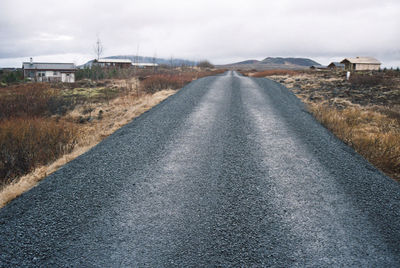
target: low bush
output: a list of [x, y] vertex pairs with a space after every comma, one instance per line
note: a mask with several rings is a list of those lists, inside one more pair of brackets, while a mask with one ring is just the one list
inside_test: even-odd
[[19, 176], [23, 175], [29, 172], [38, 165], [43, 165], [55, 160], [65, 153], [71, 152], [77, 141], [77, 128], [72, 124], [37, 118], [17, 118], [15, 119], [7, 119], [0, 121], [0, 184], [4, 184]]
[[210, 61], [204, 60], [202, 61], [200, 61], [197, 65], [197, 67], [202, 68], [214, 68], [214, 65], [209, 62]]

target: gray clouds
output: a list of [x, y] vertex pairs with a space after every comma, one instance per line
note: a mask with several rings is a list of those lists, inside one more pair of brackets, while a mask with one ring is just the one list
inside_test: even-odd
[[98, 34], [105, 46], [104, 55], [134, 54], [139, 46], [139, 54], [151, 56], [155, 53], [161, 57], [175, 56], [191, 59], [202, 59], [207, 58], [216, 63], [253, 58], [259, 59], [269, 56], [304, 56], [322, 59], [346, 56], [369, 55], [385, 60], [400, 63], [400, 33], [400, 2], [388, 0], [363, 0], [343, 1], [297, 0], [265, 1], [250, 0], [242, 1], [189, 1], [169, 0], [128, 1], [116, 0], [111, 1], [77, 0], [58, 2], [46, 0], [1, 0], [0, 5], [0, 59], [58, 54], [78, 54], [93, 57], [93, 46]]

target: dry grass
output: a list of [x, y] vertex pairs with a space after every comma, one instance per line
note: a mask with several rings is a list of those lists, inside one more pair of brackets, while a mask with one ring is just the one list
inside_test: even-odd
[[[12, 200], [33, 187], [41, 180], [65, 164], [84, 153], [97, 144], [106, 137], [144, 112], [148, 110], [176, 92], [175, 90], [164, 90], [151, 94], [138, 95], [134, 92], [117, 98], [112, 100], [108, 103], [100, 103], [92, 107], [92, 114], [100, 115], [94, 121], [83, 124], [80, 129], [80, 134], [73, 151], [61, 157], [54, 162], [50, 164], [37, 167], [30, 173], [3, 187], [0, 193], [0, 208]], [[72, 111], [67, 114], [64, 120], [67, 122], [76, 122], [82, 115], [82, 111], [86, 109], [86, 105], [79, 105]]]
[[318, 103], [309, 103], [310, 110], [319, 121], [336, 135], [340, 139], [353, 148], [375, 166], [396, 180], [400, 180], [400, 126], [399, 121], [386, 115], [376, 111], [374, 109], [357, 106], [348, 107], [342, 110], [336, 108], [325, 104]]
[[27, 173], [37, 166], [46, 164], [62, 155], [71, 151], [77, 142], [78, 130], [74, 124], [66, 122], [58, 122], [54, 120], [50, 120], [41, 118], [27, 118], [4, 119], [0, 121], [0, 186], [9, 182], [15, 178]]
[[293, 75], [297, 75], [302, 73], [305, 71], [287, 70], [281, 70], [277, 69], [275, 70], [268, 70], [257, 72], [250, 74], [249, 75], [253, 77], [259, 77], [257, 78], [264, 77], [275, 75], [288, 75], [292, 76]]
[[181, 73], [179, 74], [158, 74], [150, 76], [143, 81], [142, 84], [143, 88], [145, 92], [151, 93], [155, 92], [161, 88], [168, 88], [177, 89], [182, 87], [193, 80], [193, 76], [191, 74], [187, 73]]

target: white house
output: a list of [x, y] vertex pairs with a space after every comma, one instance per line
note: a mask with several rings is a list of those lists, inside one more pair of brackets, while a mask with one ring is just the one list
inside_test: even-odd
[[27, 78], [33, 81], [40, 82], [75, 82], [75, 75], [76, 67], [74, 63], [45, 63], [33, 62], [31, 57], [30, 62], [23, 62], [22, 69], [24, 78]]

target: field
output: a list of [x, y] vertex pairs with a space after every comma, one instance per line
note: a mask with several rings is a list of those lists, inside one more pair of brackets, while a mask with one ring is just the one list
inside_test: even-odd
[[283, 84], [294, 92], [304, 102], [308, 105], [310, 111], [323, 125], [329, 129], [340, 139], [354, 149], [383, 172], [394, 179], [400, 181], [400, 72], [392, 70], [357, 73], [351, 75], [349, 81], [345, 80], [346, 75], [344, 71], [293, 71], [278, 70], [274, 71], [246, 73], [246, 75], [258, 77], [267, 77]]
[[108, 79], [96, 80], [84, 79], [72, 84], [26, 83], [19, 83], [0, 88], [0, 207], [32, 187], [39, 181], [65, 164], [91, 148], [119, 128], [174, 93], [188, 83], [198, 78], [224, 72], [224, 70], [206, 70], [182, 69], [180, 70], [166, 70], [158, 72], [142, 70], [135, 75], [124, 79]]

